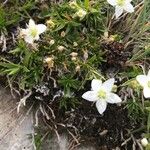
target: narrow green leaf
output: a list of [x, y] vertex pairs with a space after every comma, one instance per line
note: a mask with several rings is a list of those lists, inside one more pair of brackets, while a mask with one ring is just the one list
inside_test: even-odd
[[20, 48], [16, 48], [16, 49], [10, 51], [9, 53], [14, 54], [18, 53], [22, 50]]
[[85, 0], [84, 3], [86, 10], [89, 10], [89, 4], [90, 6], [89, 1], [90, 0]]
[[13, 70], [9, 72], [11, 73], [8, 73], [8, 75], [13, 75], [19, 72], [20, 70], [20, 68], [13, 68], [15, 69], [11, 69]]

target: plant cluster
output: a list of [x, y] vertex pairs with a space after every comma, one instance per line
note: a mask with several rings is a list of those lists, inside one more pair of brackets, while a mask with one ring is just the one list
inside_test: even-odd
[[[32, 94], [27, 91], [36, 91], [40, 89], [45, 95], [49, 95], [50, 90], [45, 85], [50, 84], [50, 80], [52, 80], [51, 88], [55, 89], [56, 87], [62, 91], [62, 95], [59, 95], [60, 100], [60, 106], [67, 109], [69, 104], [73, 107], [80, 104], [81, 96], [88, 101], [96, 101], [96, 106], [100, 115], [104, 112], [108, 103], [123, 103], [127, 99], [126, 107], [131, 117], [145, 120], [147, 116], [147, 133], [143, 137], [150, 138], [149, 132], [150, 126], [150, 101], [146, 98], [150, 98], [150, 71], [145, 75], [139, 75], [149, 70], [150, 38], [150, 15], [150, 4], [149, 0], [142, 1], [138, 0], [110, 0], [105, 1], [101, 0], [92, 0], [76, 1], [65, 1], [61, 3], [53, 3], [47, 4], [46, 2], [40, 7], [38, 2], [29, 1], [19, 8], [14, 17], [11, 21], [7, 21], [7, 15], [5, 12], [5, 6], [0, 6], [0, 29], [3, 37], [8, 35], [10, 27], [15, 23], [19, 23], [19, 27], [17, 30], [16, 44], [12, 45], [14, 49], [1, 51], [0, 62], [0, 75], [7, 78], [8, 83], [12, 91], [17, 91], [21, 96], [28, 93], [27, 98]], [[87, 83], [91, 80], [92, 90], [85, 93]], [[144, 139], [142, 142], [144, 146], [149, 147], [148, 142]], [[114, 78], [119, 78], [122, 80], [116, 83], [118, 87], [114, 85], [115, 81]], [[102, 85], [102, 80], [106, 80], [103, 84]], [[22, 98], [23, 102], [27, 99]], [[143, 86], [143, 95], [141, 90]], [[127, 92], [127, 95], [121, 94]], [[40, 12], [36, 7], [40, 8]], [[78, 95], [82, 92], [83, 95]], [[115, 14], [113, 7], [115, 7]], [[23, 21], [19, 19], [24, 18]], [[116, 95], [112, 91], [117, 93]]]

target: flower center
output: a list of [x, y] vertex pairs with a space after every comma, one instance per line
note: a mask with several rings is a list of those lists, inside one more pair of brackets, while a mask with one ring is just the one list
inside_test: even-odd
[[70, 3], [70, 7], [73, 9], [77, 8], [78, 6], [76, 2], [74, 1]]
[[78, 16], [82, 17], [84, 15], [82, 14], [84, 13], [80, 12], [79, 11]]
[[125, 2], [125, 0], [117, 0], [117, 4], [120, 6], [123, 6]]
[[150, 89], [150, 82], [149, 80], [147, 84], [148, 86]]
[[102, 99], [105, 99], [106, 97], [106, 92], [103, 90], [99, 90], [98, 93], [98, 97]]
[[83, 17], [87, 14], [86, 13], [84, 10], [79, 10], [77, 13], [78, 16], [82, 18]]
[[38, 32], [36, 28], [33, 28], [29, 31], [31, 31], [31, 35], [32, 37], [36, 37], [37, 36], [37, 32]]

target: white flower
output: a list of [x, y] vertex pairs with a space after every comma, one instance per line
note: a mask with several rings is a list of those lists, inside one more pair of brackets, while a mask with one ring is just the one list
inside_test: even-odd
[[66, 32], [64, 31], [61, 32], [61, 37], [65, 37], [66, 36]]
[[55, 40], [50, 40], [50, 43], [48, 44], [53, 45], [55, 42]]
[[79, 17], [81, 19], [82, 19], [86, 16], [87, 12], [85, 10], [81, 9], [79, 9], [76, 13], [75, 15]]
[[55, 24], [52, 19], [50, 19], [46, 21], [47, 26], [50, 28], [54, 28], [55, 26]]
[[78, 46], [78, 43], [77, 42], [73, 42], [73, 46], [76, 47]]
[[57, 47], [59, 51], [62, 51], [66, 48], [63, 46], [59, 46]]
[[134, 8], [131, 3], [132, 0], [107, 0], [107, 1], [110, 5], [115, 6], [115, 13], [116, 19], [123, 13], [123, 9], [124, 10], [130, 13], [134, 12]]
[[36, 40], [39, 40], [39, 35], [44, 32], [46, 31], [46, 26], [43, 24], [38, 24], [36, 25], [34, 21], [35, 20], [30, 19], [29, 22], [29, 24], [28, 24], [26, 29], [22, 29], [21, 32], [21, 36], [22, 34], [24, 38], [27, 43], [34, 44], [32, 43]]
[[138, 75], [136, 78], [136, 79], [143, 88], [143, 93], [145, 98], [150, 98], [150, 69], [147, 75]]
[[48, 57], [44, 59], [44, 62], [47, 63], [48, 67], [49, 68], [55, 67], [54, 66], [54, 58], [52, 57]]
[[141, 141], [142, 146], [145, 147], [148, 145], [148, 140], [145, 138], [144, 137]]
[[118, 95], [111, 92], [115, 81], [114, 78], [110, 78], [112, 79], [109, 79], [103, 83], [102, 82], [101, 80], [93, 79], [91, 84], [92, 90], [90, 91], [85, 92], [82, 96], [82, 98], [86, 99], [86, 100], [94, 102], [94, 101], [96, 102], [96, 106], [99, 113], [101, 114], [106, 110], [107, 104], [108, 103], [114, 104], [115, 103], [120, 103], [122, 101], [120, 97]]
[[76, 1], [71, 1], [70, 0], [69, 5], [72, 9], [74, 9], [78, 8], [78, 3], [77, 5]]

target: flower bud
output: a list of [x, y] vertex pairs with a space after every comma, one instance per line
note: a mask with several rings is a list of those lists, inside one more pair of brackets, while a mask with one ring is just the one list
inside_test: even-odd
[[52, 45], [56, 42], [54, 40], [50, 40], [49, 44]]
[[117, 85], [113, 85], [112, 91], [115, 92], [117, 92]]
[[150, 47], [150, 43], [149, 45], [147, 45], [144, 47], [146, 52]]
[[88, 54], [87, 49], [85, 52], [84, 50], [84, 55], [83, 56], [86, 61], [88, 58]]
[[136, 80], [132, 80], [129, 84], [129, 88], [130, 87], [133, 89], [137, 89], [141, 86], [139, 84]]
[[142, 146], [145, 147], [148, 145], [148, 140], [145, 138], [144, 137], [141, 141]]
[[77, 16], [81, 19], [82, 19], [86, 16], [87, 12], [85, 10], [81, 9], [79, 9], [76, 13]]
[[54, 63], [53, 59], [55, 58], [52, 57], [48, 57], [44, 59], [44, 62], [47, 63], [48, 68], [50, 68], [54, 67]]
[[105, 31], [104, 33], [104, 37], [107, 38], [109, 37], [108, 31]]
[[80, 71], [80, 66], [78, 64], [75, 69], [77, 73], [78, 72]]
[[109, 38], [109, 41], [115, 41], [115, 39], [113, 35], [112, 34]]
[[73, 46], [75, 47], [79, 45], [78, 44], [77, 42], [73, 42]]
[[61, 33], [61, 37], [65, 37], [66, 34], [63, 30]]
[[47, 26], [51, 28], [54, 28], [55, 27], [55, 23], [50, 19], [46, 21]]
[[72, 61], [76, 61], [78, 59], [76, 57], [72, 57], [71, 59]]
[[78, 3], [77, 5], [76, 1], [71, 1], [70, 3], [69, 1], [69, 6], [73, 9], [79, 8], [78, 7]]
[[74, 52], [73, 51], [70, 55], [73, 57], [77, 57], [78, 55], [78, 53]]
[[61, 52], [66, 48], [63, 46], [59, 46], [57, 47], [60, 52]]

